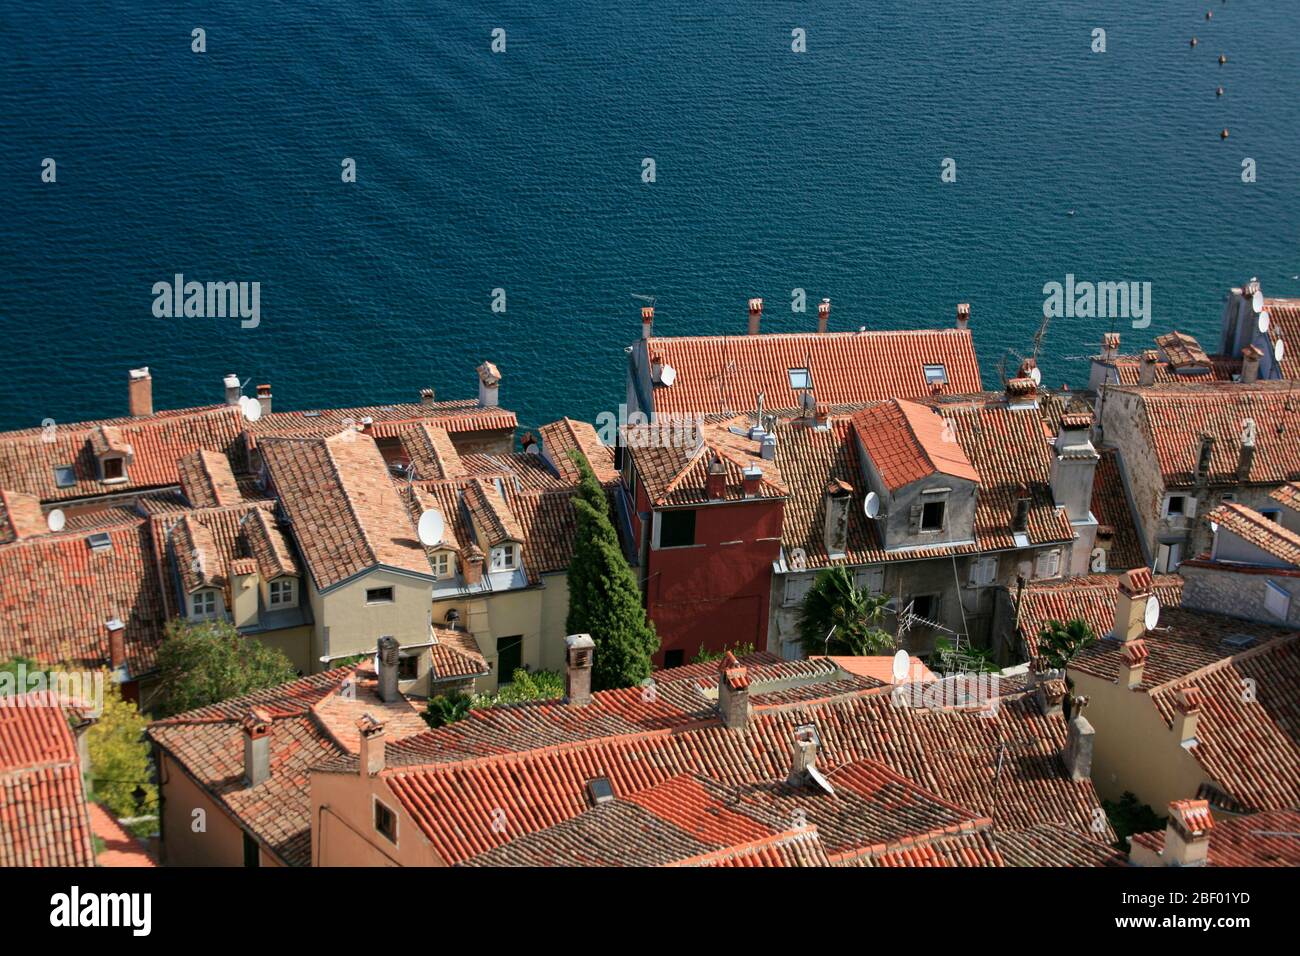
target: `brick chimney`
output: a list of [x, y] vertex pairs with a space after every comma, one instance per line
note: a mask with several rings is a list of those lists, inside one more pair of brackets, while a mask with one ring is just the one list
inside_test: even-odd
[[270, 775], [270, 735], [272, 719], [269, 713], [261, 708], [252, 708], [241, 721], [244, 743], [244, 782], [247, 787], [255, 787], [267, 780]]
[[792, 751], [792, 760], [791, 769], [786, 782], [791, 786], [802, 786], [808, 782], [809, 770], [815, 768], [819, 750], [819, 746], [816, 728], [811, 725], [799, 725], [795, 730]]
[[760, 331], [760, 327], [763, 304], [763, 299], [756, 297], [748, 300], [749, 319], [748, 334], [753, 335], [758, 335]]
[[391, 636], [383, 636], [377, 641], [378, 673], [378, 692], [381, 699], [385, 702], [397, 701], [400, 697], [398, 675], [400, 655], [400, 646], [396, 639]]
[[261, 408], [261, 415], [264, 417], [271, 414], [272, 410], [272, 393], [270, 384], [261, 384], [256, 387], [257, 399]]
[[725, 463], [715, 454], [709, 462], [706, 483], [707, 496], [711, 500], [718, 500], [725, 497], [726, 474]]
[[641, 310], [642, 332], [642, 339], [647, 339], [651, 338], [652, 334], [654, 315], [654, 306], [643, 306]]
[[105, 623], [108, 635], [109, 658], [110, 666], [114, 671], [126, 664], [125, 639], [125, 625], [120, 619], [114, 618]]
[[568, 705], [578, 707], [586, 706], [592, 702], [592, 672], [595, 648], [594, 641], [589, 634], [576, 634], [566, 636], [565, 641], [566, 650], [565, 701]]
[[479, 405], [483, 407], [494, 407], [498, 405], [498, 394], [501, 377], [499, 370], [493, 363], [485, 361], [477, 370], [479, 381]]
[[153, 414], [151, 376], [148, 367], [129, 370], [129, 413], [131, 417], [147, 417]]
[[383, 770], [386, 762], [384, 732], [384, 724], [367, 712], [357, 719], [356, 724], [359, 735], [359, 753], [360, 775], [365, 776], [372, 776]]
[[823, 402], [818, 402], [815, 407], [814, 416], [814, 423], [817, 428], [828, 428], [830, 424], [830, 407], [829, 403]]
[[744, 495], [747, 498], [753, 498], [758, 496], [761, 484], [763, 472], [759, 466], [755, 465], [750, 465], [743, 469], [742, 476]]
[[727, 652], [719, 663], [718, 680], [718, 706], [721, 719], [726, 727], [732, 729], [744, 729], [747, 724], [749, 713], [748, 695], [750, 682], [746, 668], [740, 665], [733, 653]]
[[1120, 334], [1115, 332], [1108, 332], [1103, 335], [1100, 357], [1104, 360], [1111, 361], [1118, 357], [1120, 346]]
[[1127, 689], [1137, 688], [1142, 682], [1144, 677], [1144, 668], [1149, 656], [1149, 651], [1146, 646], [1144, 639], [1139, 638], [1124, 644], [1121, 651], [1121, 662], [1119, 680], [1119, 685]]
[[484, 554], [472, 541], [462, 552], [461, 571], [466, 586], [475, 586], [479, 584], [482, 578], [484, 559]]
[[1154, 384], [1158, 359], [1158, 354], [1155, 350], [1149, 349], [1143, 352], [1140, 359], [1139, 380], [1138, 384], [1142, 386], [1150, 386]]
[[427, 407], [432, 407], [435, 403], [435, 390], [429, 386], [420, 390], [420, 401], [422, 406]]
[[1075, 714], [1067, 724], [1067, 739], [1062, 755], [1067, 770], [1072, 780], [1077, 782], [1090, 778], [1095, 735], [1095, 731], [1091, 724], [1083, 717], [1080, 706], [1080, 712]]
[[1186, 745], [1196, 740], [1196, 734], [1204, 696], [1198, 687], [1190, 686], [1181, 689], [1176, 695], [1175, 704], [1176, 712], [1173, 722], [1172, 729], [1181, 745]]
[[1128, 571], [1121, 575], [1118, 584], [1118, 593], [1115, 614], [1112, 629], [1112, 637], [1126, 644], [1144, 637], [1145, 632], [1145, 611], [1147, 602], [1151, 595], [1152, 577], [1150, 570], [1144, 567]]
[[225, 394], [225, 400], [227, 405], [235, 406], [239, 405], [242, 390], [238, 376], [232, 373], [225, 376], [223, 382]]
[[965, 331], [969, 329], [970, 309], [970, 303], [959, 303], [956, 308], [956, 327], [958, 330]]
[[1040, 709], [1044, 715], [1054, 715], [1062, 712], [1062, 703], [1067, 692], [1068, 688], [1064, 679], [1058, 677], [1035, 680], [1035, 686], [1036, 696]]
[[1247, 430], [1243, 435], [1239, 451], [1236, 473], [1238, 482], [1244, 482], [1248, 480], [1255, 455], [1255, 435]]
[[1170, 803], [1162, 861], [1168, 866], [1205, 866], [1208, 860], [1209, 834], [1214, 825], [1208, 802], [1204, 800], [1178, 800]]
[[827, 333], [831, 306], [831, 302], [829, 298], [823, 298], [818, 307], [818, 333], [823, 334]]
[[1038, 398], [1038, 385], [1032, 378], [1025, 376], [1009, 379], [1006, 388], [1007, 403], [1014, 406], [1023, 406], [1036, 405]]
[[1252, 344], [1245, 347], [1242, 351], [1242, 358], [1241, 381], [1248, 384], [1258, 381], [1260, 363], [1264, 354], [1260, 348]]
[[1019, 484], [1016, 491], [1016, 508], [1013, 519], [1012, 529], [1016, 532], [1027, 533], [1028, 529], [1028, 520], [1030, 501], [1030, 492], [1027, 486]]
[[837, 479], [830, 479], [824, 490], [824, 544], [829, 554], [838, 555], [845, 553], [847, 544], [850, 507], [852, 503], [853, 487], [844, 481]]
[[256, 560], [252, 558], [236, 558], [229, 563], [229, 571], [232, 602], [231, 612], [234, 625], [238, 627], [254, 627], [258, 622], [260, 578], [259, 568]]

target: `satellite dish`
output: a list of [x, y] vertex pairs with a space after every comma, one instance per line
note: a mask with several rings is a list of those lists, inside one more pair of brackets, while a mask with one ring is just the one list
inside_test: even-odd
[[541, 452], [538, 444], [532, 442], [526, 449], [526, 453], [535, 456], [539, 456]]
[[1217, 534], [1219, 527], [1218, 523], [1214, 521], [1209, 521], [1209, 527], [1212, 533], [1213, 534]]
[[1274, 343], [1273, 351], [1275, 359], [1279, 363], [1283, 361], [1285, 352], [1285, 348], [1283, 340], [1279, 339]]
[[1157, 626], [1160, 613], [1160, 604], [1158, 599], [1153, 595], [1147, 599], [1144, 616], [1144, 622], [1146, 630], [1152, 630]]
[[1029, 375], [1036, 385], [1041, 385], [1042, 376], [1041, 369], [1035, 367], [1030, 370]]
[[239, 406], [244, 417], [249, 423], [257, 422], [260, 418], [262, 414], [262, 404], [255, 398], [247, 396], [241, 396], [239, 400]]
[[48, 514], [47, 519], [47, 524], [50, 531], [56, 533], [62, 531], [65, 526], [65, 514], [59, 509], [55, 509]]
[[892, 675], [894, 683], [899, 683], [903, 681], [907, 678], [910, 667], [910, 659], [907, 651], [900, 649], [894, 656], [892, 664]]
[[674, 383], [676, 375], [676, 370], [672, 367], [666, 364], [661, 367], [660, 380], [664, 386], [670, 386]]
[[421, 543], [427, 547], [434, 547], [442, 543], [444, 532], [444, 523], [442, 515], [438, 511], [430, 509], [423, 512], [418, 520], [418, 534]]
[[1268, 332], [1270, 325], [1270, 317], [1268, 311], [1264, 311], [1259, 313], [1257, 320], [1257, 327], [1259, 332], [1263, 334]]
[[870, 492], [865, 496], [864, 503], [864, 512], [867, 517], [873, 519], [879, 515], [880, 509], [880, 500], [878, 495], [874, 492]]
[[833, 795], [835, 791], [831, 784], [821, 772], [814, 766], [807, 766], [806, 772], [813, 783], [824, 792], [829, 795]]
[[1258, 290], [1253, 293], [1252, 300], [1252, 309], [1257, 313], [1261, 313], [1264, 308], [1264, 297], [1261, 291]]

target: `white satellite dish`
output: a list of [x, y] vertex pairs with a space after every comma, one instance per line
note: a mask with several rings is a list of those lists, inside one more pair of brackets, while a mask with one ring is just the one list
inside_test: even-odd
[[55, 509], [48, 514], [47, 519], [47, 524], [50, 531], [56, 533], [62, 531], [65, 526], [65, 514], [59, 509]]
[[1145, 609], [1144, 618], [1144, 622], [1146, 630], [1153, 630], [1157, 625], [1159, 620], [1160, 610], [1160, 604], [1158, 599], [1153, 595], [1148, 598]]
[[878, 495], [874, 492], [870, 492], [865, 496], [864, 503], [864, 512], [867, 517], [873, 519], [879, 515], [880, 509], [880, 500]]
[[430, 509], [423, 512], [418, 520], [418, 533], [421, 543], [427, 547], [434, 547], [442, 543], [445, 528], [442, 515], [438, 511]]
[[676, 370], [672, 367], [666, 364], [662, 366], [660, 377], [660, 382], [665, 386], [670, 386], [674, 383], [676, 375]]
[[829, 795], [833, 795], [835, 791], [833, 787], [824, 775], [814, 765], [806, 767], [806, 772], [813, 783], [824, 792]]
[[255, 398], [247, 396], [241, 396], [239, 400], [239, 406], [244, 417], [250, 423], [258, 421], [262, 414], [262, 404]]
[[1259, 313], [1257, 320], [1257, 326], [1258, 330], [1262, 335], [1268, 332], [1270, 325], [1270, 317], [1268, 311], [1264, 311]]
[[1034, 382], [1036, 386], [1041, 385], [1042, 375], [1040, 368], [1035, 367], [1030, 370], [1029, 376]]
[[894, 656], [892, 664], [892, 675], [894, 683], [899, 683], [903, 681], [907, 678], [910, 668], [910, 659], [907, 651], [900, 649]]
[[1252, 308], [1254, 312], [1259, 313], [1263, 311], [1264, 307], [1264, 297], [1261, 291], [1258, 290], [1253, 293], [1252, 300]]
[[1274, 344], [1273, 352], [1275, 360], [1280, 364], [1283, 360], [1285, 352], [1284, 340], [1278, 339]]

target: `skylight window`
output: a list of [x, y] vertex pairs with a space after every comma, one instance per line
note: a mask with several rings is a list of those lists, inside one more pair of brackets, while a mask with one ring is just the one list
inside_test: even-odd
[[101, 532], [88, 536], [86, 540], [89, 548], [95, 552], [100, 552], [112, 549], [112, 540], [109, 534]]
[[812, 388], [811, 372], [806, 368], [793, 368], [788, 370], [789, 379], [791, 388], [795, 390], [803, 390]]
[[923, 366], [924, 375], [926, 383], [931, 385], [936, 384], [946, 384], [948, 381], [945, 365], [941, 364], [929, 364]]
[[55, 466], [54, 473], [57, 488], [63, 488], [70, 487], [76, 484], [75, 472], [72, 466]]

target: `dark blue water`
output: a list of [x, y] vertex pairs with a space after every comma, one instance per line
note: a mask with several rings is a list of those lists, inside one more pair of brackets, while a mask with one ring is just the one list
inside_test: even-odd
[[[0, 8], [0, 317], [9, 354], [0, 399], [0, 428], [124, 412], [128, 367], [151, 365], [159, 407], [217, 401], [225, 372], [273, 383], [278, 408], [410, 400], [427, 384], [447, 399], [474, 394], [474, 365], [492, 358], [505, 374], [502, 397], [530, 425], [564, 414], [589, 418], [623, 398], [623, 347], [639, 334], [639, 293], [658, 296], [657, 329], [665, 334], [742, 331], [748, 295], [767, 299], [766, 329], [809, 329], [816, 319], [789, 311], [792, 288], [832, 298], [837, 328], [949, 325], [955, 302], [968, 299], [987, 380], [1009, 346], [1025, 351], [1041, 316], [1043, 283], [1064, 278], [1151, 281], [1155, 332], [1172, 324], [1212, 339], [1227, 286], [1258, 274], [1268, 295], [1300, 294], [1300, 4], [1293, 0], [896, 2], [650, 4], [411, 2], [198, 3], [182, 15], [138, 3], [8, 4]], [[260, 281], [262, 325], [246, 331], [233, 319], [155, 319], [150, 287], [179, 271], [191, 279]], [[1107, 320], [1061, 319], [1048, 332], [1042, 359], [1048, 383], [1079, 382]], [[40, 183], [41, 159], [56, 158], [58, 183]], [[808, 53], [791, 53], [791, 28], [806, 28]], [[340, 182], [342, 158], [357, 159], [358, 183]], [[207, 54], [189, 51], [194, 26], [207, 29]], [[1106, 54], [1089, 51], [1094, 26], [1108, 30]], [[942, 158], [957, 160], [957, 183], [940, 183]], [[1259, 182], [1242, 184], [1240, 162], [1255, 158]], [[506, 53], [489, 51], [494, 27], [506, 29]], [[657, 182], [641, 182], [642, 158], [656, 159]], [[492, 312], [492, 289], [505, 288], [507, 312]]]

